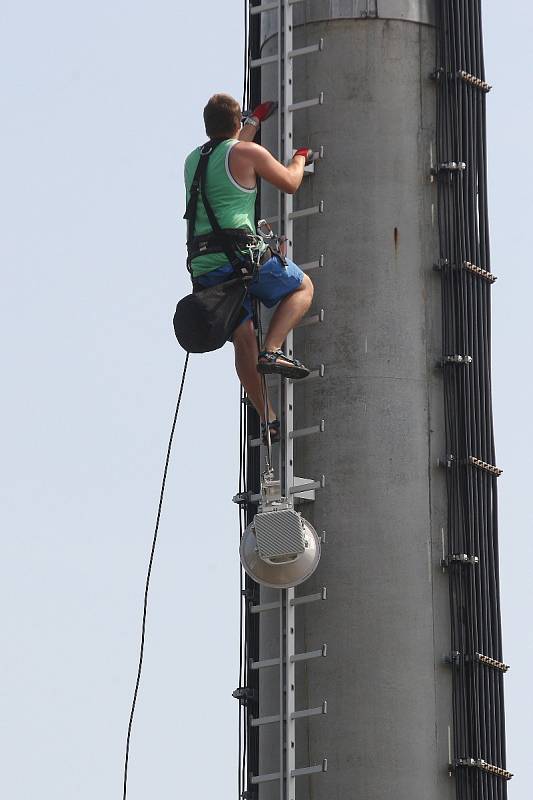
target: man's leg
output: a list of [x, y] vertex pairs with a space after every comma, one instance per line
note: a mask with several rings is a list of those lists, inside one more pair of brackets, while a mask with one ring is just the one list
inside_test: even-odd
[[305, 314], [311, 305], [314, 291], [313, 284], [308, 276], [304, 275], [302, 282], [299, 288], [287, 295], [278, 305], [270, 323], [264, 344], [264, 349], [268, 351], [275, 351], [281, 348], [289, 332], [295, 327]]
[[[262, 385], [262, 376], [257, 372], [258, 350], [257, 343], [252, 321], [249, 319], [238, 326], [233, 335], [233, 342], [235, 350], [235, 364], [237, 373], [242, 384], [259, 415], [261, 420], [265, 420], [265, 402]], [[277, 416], [269, 402], [268, 421], [274, 420]]]

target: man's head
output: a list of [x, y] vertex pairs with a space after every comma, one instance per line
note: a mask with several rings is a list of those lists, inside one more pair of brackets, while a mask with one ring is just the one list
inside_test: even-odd
[[239, 104], [234, 98], [227, 94], [220, 93], [212, 96], [205, 107], [203, 113], [206, 132], [211, 139], [216, 138], [233, 138], [241, 128], [241, 109]]

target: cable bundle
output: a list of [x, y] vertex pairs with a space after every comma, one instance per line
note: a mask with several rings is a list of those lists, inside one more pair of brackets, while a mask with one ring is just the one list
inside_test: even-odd
[[453, 660], [454, 762], [458, 800], [506, 800], [507, 790], [503, 690], [504, 672], [490, 665], [503, 662], [499, 594], [497, 507], [497, 478], [501, 471], [496, 467], [491, 397], [491, 287], [494, 277], [491, 272], [487, 205], [486, 112], [487, 83], [485, 83], [480, 0], [442, 0], [439, 6], [437, 81], [437, 164], [465, 163], [465, 169], [449, 172], [434, 169], [439, 185], [440, 268], [442, 272], [443, 354], [468, 353], [473, 361], [464, 366], [448, 365], [444, 372], [448, 483], [448, 555], [461, 554], [479, 558], [468, 563], [448, 559], [449, 568], [452, 636], [451, 649], [459, 656]]
[[[240, 661], [239, 686], [242, 691], [239, 703], [239, 729], [238, 784], [239, 798], [246, 800], [255, 800], [258, 794], [257, 789], [251, 782], [251, 777], [259, 772], [259, 729], [251, 725], [252, 718], [258, 714], [259, 672], [248, 669], [250, 661], [259, 659], [259, 615], [251, 613], [250, 606], [259, 602], [259, 586], [241, 569], [240, 595], [241, 608]], [[248, 440], [260, 437], [259, 418], [255, 410], [247, 401], [245, 393], [241, 391], [240, 406], [240, 464], [239, 493], [246, 496], [259, 493], [260, 459], [260, 448], [248, 448]], [[250, 15], [250, 7], [259, 5], [261, 0], [244, 0], [244, 73], [242, 107], [249, 109], [261, 102], [260, 70], [251, 70], [250, 61], [260, 50], [260, 15]], [[240, 507], [240, 532], [241, 538], [245, 527], [252, 521], [258, 505], [248, 502]], [[258, 191], [257, 207], [259, 211], [260, 195]]]

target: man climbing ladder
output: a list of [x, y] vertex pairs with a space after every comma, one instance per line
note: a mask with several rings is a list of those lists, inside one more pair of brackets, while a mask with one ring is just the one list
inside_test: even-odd
[[[221, 233], [231, 232], [242, 254], [248, 252], [249, 262], [258, 266], [249, 284], [240, 320], [231, 337], [234, 345], [236, 370], [240, 380], [261, 419], [263, 436], [269, 431], [271, 443], [280, 440], [280, 424], [269, 401], [265, 402], [263, 374], [275, 374], [294, 379], [306, 377], [310, 372], [302, 363], [285, 355], [281, 349], [288, 334], [298, 323], [310, 307], [313, 295], [312, 281], [297, 265], [266, 244], [263, 238], [255, 234], [255, 208], [258, 175], [279, 190], [293, 195], [302, 183], [305, 165], [312, 159], [312, 152], [305, 148], [297, 150], [288, 166], [283, 165], [264, 148], [253, 142], [260, 124], [274, 112], [276, 103], [266, 102], [257, 107], [241, 126], [241, 111], [239, 103], [228, 94], [215, 94], [208, 102], [204, 110], [204, 121], [207, 134], [213, 146], [206, 169], [204, 190], [209, 208], [207, 212], [203, 201], [199, 198], [192, 234], [188, 241], [189, 259], [194, 291], [219, 284], [235, 277], [234, 267], [228, 262], [227, 249], [221, 242]], [[260, 353], [258, 347], [253, 324], [252, 297], [271, 309], [276, 306]], [[201, 154], [201, 148], [196, 148], [185, 160], [185, 182], [188, 199]], [[209, 220], [211, 210], [222, 231], [214, 232]]]

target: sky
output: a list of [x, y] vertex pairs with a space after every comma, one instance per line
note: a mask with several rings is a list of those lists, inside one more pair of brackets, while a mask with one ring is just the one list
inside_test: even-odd
[[[135, 675], [143, 590], [164, 458], [183, 360], [170, 328], [175, 301], [189, 290], [184, 263], [182, 159], [204, 136], [200, 110], [211, 93], [219, 89], [242, 96], [242, 3], [100, 0], [84, 3], [61, 0], [4, 0], [0, 9], [0, 85], [2, 112], [0, 163], [2, 369], [0, 491], [2, 654], [0, 661], [0, 793], [11, 800], [111, 800], [121, 795], [124, 740]], [[238, 710], [230, 692], [238, 685], [238, 518], [231, 499], [237, 488], [239, 391], [229, 346], [208, 357], [192, 359], [180, 414], [151, 589], [146, 658], [132, 744], [129, 798], [170, 797], [192, 792], [221, 797], [235, 796]], [[488, 125], [492, 270], [500, 277], [493, 289], [493, 390], [498, 465], [505, 469], [500, 484], [501, 580], [505, 660], [513, 666], [507, 677], [508, 768], [517, 774], [508, 788], [511, 800], [529, 799], [532, 639], [530, 449], [532, 436], [529, 309], [533, 280], [527, 257], [531, 210], [529, 49], [533, 31], [533, 8], [522, 0], [507, 15], [495, 2], [486, 3], [484, 16], [487, 80], [495, 86], [488, 99]]]

